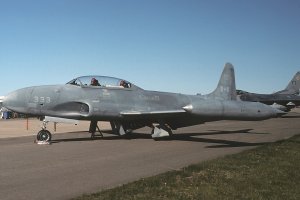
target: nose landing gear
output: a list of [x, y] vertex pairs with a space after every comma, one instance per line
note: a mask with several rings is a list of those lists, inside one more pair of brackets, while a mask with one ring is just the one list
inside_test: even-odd
[[43, 141], [47, 142], [51, 141], [51, 137], [52, 137], [50, 132], [47, 130], [40, 130], [37, 135], [37, 141]]
[[48, 122], [44, 121], [43, 122], [42, 130], [39, 131], [37, 135], [36, 141], [38, 142], [36, 143], [43, 142], [50, 142], [51, 140], [52, 135], [51, 135], [50, 131], [46, 130], [46, 126]]

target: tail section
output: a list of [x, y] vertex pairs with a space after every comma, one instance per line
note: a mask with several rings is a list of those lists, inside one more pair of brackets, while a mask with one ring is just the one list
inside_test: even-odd
[[226, 63], [220, 79], [217, 87], [213, 92], [207, 95], [208, 99], [209, 98], [220, 100], [237, 100], [236, 90], [235, 81], [235, 77], [234, 68], [232, 64], [230, 63]]
[[274, 93], [277, 94], [299, 94], [300, 90], [300, 71], [298, 71], [294, 76], [292, 80], [289, 83], [285, 89]]
[[293, 78], [289, 83], [287, 87], [282, 91], [278, 93], [282, 94], [295, 94], [295, 93], [299, 94], [300, 88], [300, 71], [298, 71], [294, 76]]

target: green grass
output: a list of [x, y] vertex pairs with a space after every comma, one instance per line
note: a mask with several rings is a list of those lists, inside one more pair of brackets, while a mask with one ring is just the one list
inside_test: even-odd
[[300, 135], [286, 140], [266, 145], [237, 154], [190, 166], [179, 171], [172, 171], [153, 177], [147, 178], [115, 188], [88, 195], [84, 195], [75, 199], [79, 200], [108, 199], [118, 199], [122, 200], [129, 199], [172, 199], [176, 200], [185, 199], [281, 199], [300, 199]]

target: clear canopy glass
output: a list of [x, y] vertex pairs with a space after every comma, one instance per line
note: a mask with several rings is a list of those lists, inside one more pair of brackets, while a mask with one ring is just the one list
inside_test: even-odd
[[75, 85], [83, 87], [100, 87], [119, 88], [140, 88], [123, 79], [116, 78], [112, 77], [104, 76], [83, 76], [74, 79], [68, 82], [67, 84]]

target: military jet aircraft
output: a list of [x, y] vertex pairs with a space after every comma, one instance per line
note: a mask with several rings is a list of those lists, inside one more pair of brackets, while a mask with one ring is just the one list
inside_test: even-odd
[[241, 90], [237, 90], [238, 97], [242, 100], [244, 101], [259, 102], [269, 105], [271, 105], [276, 108], [285, 111], [290, 111], [292, 107], [299, 106], [300, 104], [300, 98], [299, 94], [300, 88], [300, 72], [297, 72], [284, 90], [279, 91], [272, 94], [262, 94], [252, 93]]
[[[20, 89], [9, 94], [5, 98], [3, 103], [5, 107], [16, 112], [27, 114], [42, 116], [47, 116], [80, 120], [87, 120], [91, 121], [90, 130], [93, 136], [96, 130], [98, 121], [107, 121], [111, 122], [112, 128], [118, 135], [123, 135], [141, 127], [148, 126], [152, 128], [151, 134], [153, 138], [163, 137], [172, 135], [172, 130], [183, 127], [199, 124], [206, 122], [221, 120], [263, 120], [283, 114], [283, 112], [260, 103], [237, 101], [235, 84], [234, 69], [229, 62], [225, 66], [217, 87], [212, 93], [205, 95], [186, 95], [182, 94], [143, 90], [139, 87], [127, 81], [118, 78], [99, 76], [86, 76], [75, 78], [64, 85], [38, 86]], [[44, 125], [43, 129], [37, 134], [37, 141], [51, 141], [51, 134]]]

